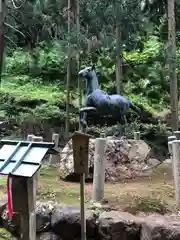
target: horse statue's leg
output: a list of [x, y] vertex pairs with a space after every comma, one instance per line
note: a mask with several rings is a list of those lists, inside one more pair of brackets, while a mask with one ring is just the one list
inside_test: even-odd
[[87, 128], [87, 113], [92, 111], [96, 111], [96, 108], [88, 106], [87, 107], [81, 108], [80, 111], [80, 127], [83, 132], [86, 132]]
[[121, 115], [119, 118], [118, 124], [119, 130], [121, 137], [125, 136], [126, 134], [126, 132], [127, 120], [125, 115]]
[[124, 114], [124, 125], [123, 123], [122, 128], [123, 136], [126, 136], [126, 132], [127, 122], [126, 116]]
[[86, 95], [85, 106], [84, 108], [80, 109], [80, 123], [83, 129], [86, 129], [87, 127], [87, 115], [88, 109], [89, 105], [88, 107], [89, 103], [89, 96]]
[[82, 131], [87, 128], [87, 112], [80, 112], [80, 130], [82, 130]]

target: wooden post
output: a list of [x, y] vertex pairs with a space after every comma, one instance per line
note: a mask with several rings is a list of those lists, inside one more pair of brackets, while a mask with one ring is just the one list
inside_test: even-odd
[[174, 179], [175, 189], [175, 193], [177, 205], [178, 208], [180, 205], [180, 140], [175, 140], [173, 141], [172, 142], [172, 151], [173, 155], [172, 153], [173, 165]]
[[[57, 164], [59, 160], [59, 156], [57, 155], [50, 155], [49, 159], [49, 163], [50, 165]], [[56, 143], [55, 144], [55, 150], [59, 149], [58, 148], [59, 142], [59, 134], [53, 133], [52, 138], [52, 142]]]
[[88, 162], [89, 142], [89, 138], [90, 136], [86, 134], [78, 132], [74, 132], [76, 133], [72, 136], [73, 145], [73, 149], [74, 165], [74, 172], [80, 175], [80, 196], [81, 216], [81, 238], [82, 240], [86, 240], [86, 227], [85, 208], [85, 199], [84, 194], [85, 178], [85, 174], [87, 177], [88, 173]]
[[84, 194], [85, 182], [85, 173], [81, 173], [80, 176], [80, 203], [81, 219], [81, 238], [82, 240], [86, 240], [86, 225], [85, 210], [85, 198]]
[[97, 138], [95, 142], [95, 146], [94, 163], [94, 172], [93, 181], [92, 200], [95, 201], [101, 201], [104, 196], [104, 192], [105, 174], [105, 161], [106, 161], [105, 157], [106, 143], [106, 139], [104, 138]]
[[136, 132], [134, 132], [134, 140], [140, 140], [140, 132], [138, 131]]
[[[36, 187], [36, 191], [38, 191], [39, 186], [40, 172], [39, 170], [35, 175], [34, 180], [34, 184]], [[43, 142], [43, 137], [39, 136], [33, 136], [32, 141], [35, 142]]]
[[[12, 240], [18, 240], [23, 239], [23, 240], [27, 239], [34, 240], [36, 239], [36, 216], [34, 210], [35, 212], [36, 202], [36, 191], [34, 191], [36, 188], [35, 183], [36, 185], [35, 176], [32, 177], [34, 178], [28, 179], [30, 178], [16, 177], [12, 177], [12, 197], [13, 211], [18, 213], [19, 215], [20, 213], [20, 222], [19, 222], [21, 234], [22, 236], [19, 238], [12, 236]], [[32, 141], [34, 135], [28, 135], [27, 137], [27, 141]], [[29, 192], [27, 192], [27, 189], [29, 189]], [[22, 201], [22, 197], [23, 195], [23, 199]], [[22, 205], [25, 204], [27, 205]], [[29, 237], [32, 236], [31, 238]]]
[[36, 202], [36, 189], [34, 185], [33, 177], [31, 178], [21, 177], [17, 177], [13, 176], [12, 179], [12, 195], [13, 211], [20, 214], [20, 224], [21, 240], [36, 240], [36, 216], [35, 212]]
[[180, 140], [180, 131], [174, 131], [174, 135], [175, 135], [177, 140]]
[[176, 136], [169, 136], [168, 139], [168, 148], [170, 156], [170, 158], [172, 166], [172, 174], [174, 177], [174, 165], [172, 155], [172, 143], [175, 139], [176, 141]]

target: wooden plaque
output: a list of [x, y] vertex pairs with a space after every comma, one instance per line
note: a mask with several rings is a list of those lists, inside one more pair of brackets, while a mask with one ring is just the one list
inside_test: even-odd
[[88, 164], [89, 146], [89, 141], [90, 135], [85, 134], [80, 132], [75, 132], [73, 136], [72, 137], [73, 149], [74, 167], [74, 172], [78, 174], [80, 174], [85, 173], [87, 177], [88, 173]]

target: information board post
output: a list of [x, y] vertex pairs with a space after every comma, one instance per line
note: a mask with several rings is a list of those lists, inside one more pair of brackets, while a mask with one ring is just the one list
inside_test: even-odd
[[84, 133], [79, 132], [75, 132], [73, 136], [72, 137], [73, 149], [74, 167], [74, 171], [75, 173], [80, 175], [80, 199], [81, 219], [81, 238], [82, 240], [86, 240], [86, 227], [85, 208], [85, 202], [84, 191], [85, 181], [85, 177], [88, 176], [88, 165], [89, 145], [89, 141], [90, 135], [88, 135]]

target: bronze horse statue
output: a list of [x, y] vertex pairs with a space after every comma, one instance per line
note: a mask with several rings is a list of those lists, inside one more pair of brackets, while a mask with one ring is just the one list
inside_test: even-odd
[[[91, 110], [95, 109], [97, 113], [101, 116], [110, 115], [116, 118], [121, 125], [125, 126], [127, 123], [126, 116], [129, 110], [130, 109], [134, 110], [140, 117], [142, 116], [141, 109], [136, 106], [129, 100], [122, 96], [117, 94], [109, 95], [100, 90], [98, 79], [95, 71], [95, 67], [93, 66], [91, 67], [87, 67], [79, 71], [78, 75], [83, 79], [86, 81], [86, 97], [85, 106]], [[87, 112], [89, 111], [85, 111], [80, 113], [80, 122], [83, 127], [87, 127]]]

